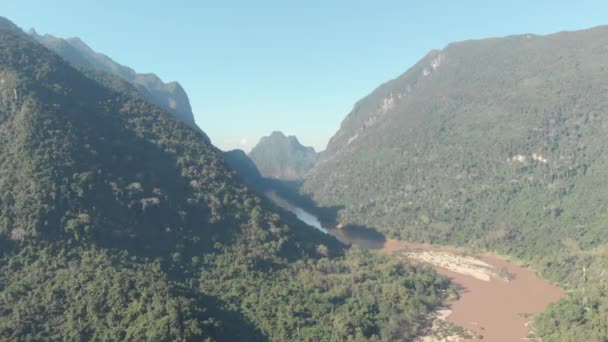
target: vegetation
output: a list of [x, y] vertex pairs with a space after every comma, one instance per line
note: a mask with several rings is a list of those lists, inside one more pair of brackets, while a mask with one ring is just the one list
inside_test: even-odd
[[226, 161], [230, 166], [246, 184], [253, 188], [262, 192], [266, 186], [265, 187], [266, 180], [262, 177], [253, 161], [249, 158], [245, 152], [239, 149], [223, 152], [222, 155]]
[[341, 258], [300, 261], [274, 273], [251, 271], [243, 278], [242, 265], [235, 264], [229, 256], [210, 256], [205, 261], [209, 267], [202, 268], [200, 287], [203, 293], [220, 298], [229, 310], [240, 311], [267, 335], [278, 341], [295, 340], [318, 341], [357, 340], [409, 341], [426, 332], [430, 324], [429, 318], [445, 296], [448, 281], [425, 267], [413, 266], [389, 257], [381, 257], [368, 251], [354, 249]]
[[420, 267], [359, 250], [348, 250], [334, 239], [300, 223], [248, 189], [201, 132], [182, 123], [163, 110], [146, 102], [133, 86], [117, 77], [89, 70], [85, 74], [19, 31], [10, 28], [0, 19], [0, 340], [332, 340], [409, 340], [429, 327], [427, 318], [445, 296], [448, 282], [429, 268]]
[[479, 339], [483, 339], [483, 336], [478, 336], [471, 332], [446, 320], [442, 319], [436, 319], [433, 325], [432, 332], [432, 336], [437, 340], [447, 340], [450, 338], [454, 339], [456, 337], [466, 341], [466, 340]]
[[608, 299], [608, 282], [605, 277], [605, 271], [608, 266], [608, 259], [605, 254], [597, 260], [593, 260], [593, 268], [585, 271], [580, 287], [563, 300], [550, 306], [547, 310], [536, 322], [537, 335], [542, 337], [543, 341], [598, 341], [603, 342], [608, 341]]
[[185, 340], [210, 336], [220, 331], [217, 323], [206, 309], [201, 296], [170, 281], [158, 262], [130, 262], [126, 253], [111, 255], [108, 251], [76, 248], [68, 250], [50, 246], [42, 249], [27, 247], [15, 255], [3, 259], [0, 264], [2, 288], [0, 292], [0, 340], [61, 340], [78, 341], [87, 340], [136, 341]]
[[556, 340], [570, 323], [565, 317], [578, 317], [574, 329], [563, 335], [566, 341], [596, 340], [607, 336], [608, 315], [602, 315], [600, 308], [584, 307], [582, 297], [590, 303], [608, 302], [605, 291], [596, 288], [607, 280], [605, 272], [608, 242], [606, 201], [608, 169], [605, 128], [608, 122], [605, 92], [608, 69], [605, 63], [608, 28], [600, 27], [595, 29], [544, 36], [526, 35], [451, 44], [443, 50], [433, 51], [400, 77], [384, 84], [356, 104], [302, 186], [303, 192], [324, 206], [344, 206], [339, 215], [340, 222], [373, 227], [392, 238], [433, 243], [461, 245], [507, 254], [530, 264], [548, 278], [556, 281], [573, 292], [538, 321], [540, 337]]

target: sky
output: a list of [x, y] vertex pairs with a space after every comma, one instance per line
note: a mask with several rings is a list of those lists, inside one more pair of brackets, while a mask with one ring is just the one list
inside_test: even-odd
[[262, 136], [276, 130], [295, 136], [304, 144], [322, 151], [356, 102], [384, 82], [400, 75], [432, 49], [439, 49], [454, 41], [527, 33], [544, 34], [608, 24], [608, 1], [516, 0], [507, 1], [439, 0], [432, 1], [334, 0], [281, 1], [129, 0], [0, 0], [0, 14], [24, 29], [34, 28], [41, 34], [48, 33], [61, 37], [79, 37], [94, 49], [139, 72], [153, 72], [166, 81], [178, 81], [188, 92], [197, 124], [209, 135], [215, 145], [224, 150], [239, 148], [249, 151]]

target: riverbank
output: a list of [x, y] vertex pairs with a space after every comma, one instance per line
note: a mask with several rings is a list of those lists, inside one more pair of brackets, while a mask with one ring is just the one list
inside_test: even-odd
[[434, 266], [439, 273], [448, 277], [459, 289], [459, 298], [445, 303], [450, 312], [444, 319], [479, 336], [469, 341], [526, 341], [531, 332], [533, 316], [544, 311], [547, 305], [560, 299], [564, 294], [563, 290], [538, 276], [533, 270], [512, 263], [497, 256], [486, 254], [465, 256], [462, 251], [454, 248], [440, 247], [393, 240], [386, 240], [380, 248], [373, 248], [380, 252], [397, 254], [415, 261], [428, 263]]
[[337, 227], [319, 222], [317, 217], [271, 193], [270, 198], [281, 207], [292, 212], [303, 222], [335, 237], [344, 243], [356, 245], [383, 253], [390, 253], [417, 262], [430, 264], [441, 274], [449, 278], [458, 289], [458, 298], [446, 301], [444, 308], [439, 311], [437, 324], [440, 328], [446, 326], [441, 322], [447, 322], [463, 329], [453, 329], [471, 332], [472, 338], [466, 339], [453, 335], [448, 339], [438, 339], [428, 335], [423, 341], [477, 341], [508, 342], [529, 340], [533, 328], [531, 324], [535, 315], [544, 311], [547, 305], [560, 299], [565, 294], [562, 289], [537, 275], [535, 271], [518, 265], [496, 255], [480, 253], [470, 255], [460, 248], [444, 247], [388, 239], [365, 228], [353, 229], [349, 227]]
[[558, 301], [565, 293], [562, 289], [537, 275], [534, 270], [518, 265], [499, 256], [486, 253], [470, 254], [459, 248], [438, 246], [386, 239], [381, 239], [359, 231], [325, 226], [327, 231], [344, 243], [357, 245], [383, 253], [395, 254], [416, 262], [431, 264], [439, 273], [449, 278], [458, 289], [459, 298], [445, 303], [442, 319], [469, 332], [478, 337], [467, 339], [453, 337], [448, 341], [486, 341], [499, 342], [526, 341], [533, 332], [532, 324], [534, 316], [544, 311], [550, 303]]

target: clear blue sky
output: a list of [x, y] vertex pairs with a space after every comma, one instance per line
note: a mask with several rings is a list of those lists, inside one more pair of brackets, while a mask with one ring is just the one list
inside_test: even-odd
[[25, 29], [33, 27], [40, 33], [48, 33], [62, 37], [78, 36], [95, 49], [140, 72], [154, 72], [166, 81], [178, 80], [188, 92], [198, 124], [221, 149], [249, 148], [262, 136], [276, 130], [297, 135], [304, 144], [323, 149], [355, 102], [385, 81], [400, 75], [431, 49], [443, 47], [452, 41], [522, 33], [545, 33], [586, 28], [608, 23], [608, 1], [530, 1], [451, 1], [312, 0], [302, 1], [228, 1], [84, 0], [1, 0], [0, 13]]

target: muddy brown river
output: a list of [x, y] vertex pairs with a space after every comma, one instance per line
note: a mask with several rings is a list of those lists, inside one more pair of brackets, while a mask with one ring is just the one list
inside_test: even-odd
[[[445, 304], [453, 312], [447, 317], [448, 321], [472, 331], [482, 337], [479, 341], [527, 341], [533, 316], [543, 311], [547, 305], [560, 299], [564, 294], [563, 290], [538, 276], [533, 270], [519, 266], [496, 256], [486, 255], [477, 255], [478, 259], [498, 269], [506, 269], [510, 275], [510, 280], [492, 276], [489, 281], [485, 281], [440, 267], [436, 267], [438, 272], [450, 278], [453, 282], [461, 287], [459, 299]], [[425, 245], [407, 243], [388, 240], [380, 250], [387, 252], [394, 252], [410, 248], [422, 248], [426, 250], [446, 250]], [[447, 249], [452, 253], [457, 251]]]
[[[479, 338], [471, 341], [511, 342], [528, 340], [534, 315], [544, 311], [547, 305], [560, 299], [565, 294], [562, 289], [538, 276], [533, 270], [518, 265], [494, 255], [486, 254], [465, 257], [469, 262], [483, 264], [478, 270], [492, 269], [506, 271], [509, 275], [509, 280], [491, 272], [486, 275], [467, 271], [466, 262], [461, 263], [463, 253], [460, 249], [426, 245], [393, 240], [388, 240], [359, 231], [344, 229], [323, 227], [315, 216], [280, 199], [278, 204], [293, 213], [306, 223], [322, 231], [333, 235], [345, 243], [357, 245], [384, 253], [419, 256], [419, 260], [429, 261], [438, 272], [450, 278], [459, 288], [459, 299], [445, 303], [446, 308], [452, 311], [446, 318], [450, 322], [477, 334]], [[418, 254], [407, 254], [414, 250]]]

